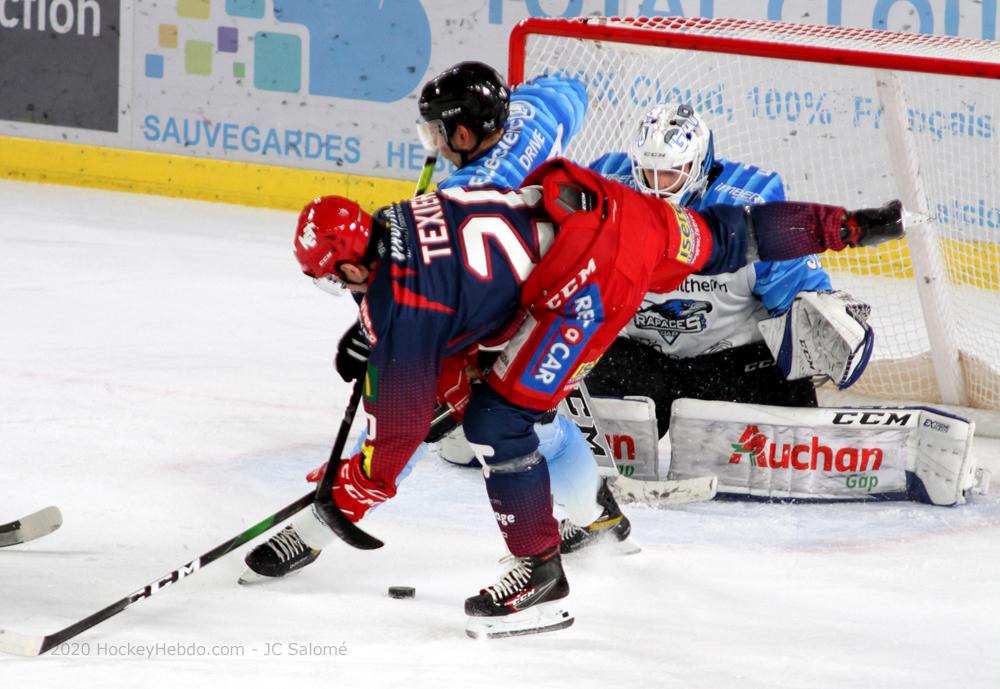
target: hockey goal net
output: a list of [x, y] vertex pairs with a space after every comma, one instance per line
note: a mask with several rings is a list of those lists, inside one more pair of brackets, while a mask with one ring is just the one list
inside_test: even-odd
[[533, 19], [522, 22], [511, 35], [509, 77], [515, 83], [542, 73], [576, 76], [587, 85], [590, 107], [584, 127], [564, 153], [584, 164], [609, 151], [625, 150], [642, 114], [655, 104], [687, 102], [697, 109], [715, 133], [716, 156], [779, 171], [784, 180], [787, 198], [856, 207], [875, 206], [895, 197], [927, 221], [912, 224], [907, 239], [878, 248], [821, 257], [835, 285], [872, 304], [876, 346], [871, 365], [853, 390], [882, 398], [948, 403], [1000, 410], [1000, 44], [976, 40], [775, 22], [722, 19], [651, 18], [590, 18], [581, 20]]

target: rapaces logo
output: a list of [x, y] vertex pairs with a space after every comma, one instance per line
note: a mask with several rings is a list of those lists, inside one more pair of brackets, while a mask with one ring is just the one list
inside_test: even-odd
[[852, 472], [879, 471], [883, 458], [882, 448], [861, 448], [847, 447], [836, 449], [824, 444], [818, 436], [812, 436], [809, 443], [789, 444], [772, 442], [757, 426], [748, 424], [738, 442], [733, 444], [729, 464], [740, 464], [745, 457], [757, 467], [775, 469], [789, 469], [797, 471]]
[[671, 299], [661, 303], [647, 303], [635, 314], [634, 323], [639, 328], [657, 331], [668, 344], [673, 344], [681, 334], [690, 334], [699, 333], [707, 329], [707, 315], [714, 308], [710, 302], [686, 299]]

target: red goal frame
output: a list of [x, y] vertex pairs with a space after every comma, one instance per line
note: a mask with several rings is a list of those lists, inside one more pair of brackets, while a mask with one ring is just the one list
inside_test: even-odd
[[[994, 79], [1000, 79], [1000, 60], [995, 43], [982, 40], [834, 26], [826, 26], [756, 20], [667, 17], [608, 18], [606, 22], [591, 17], [570, 19], [532, 18], [521, 21], [510, 33], [508, 75], [511, 84], [523, 83], [527, 38], [532, 35], [545, 35], [723, 53], [853, 66]], [[856, 48], [830, 47], [816, 44], [827, 40], [851, 42]], [[733, 34], [748, 32], [757, 38], [743, 38]], [[912, 50], [913, 54], [899, 53], [900, 47]]]

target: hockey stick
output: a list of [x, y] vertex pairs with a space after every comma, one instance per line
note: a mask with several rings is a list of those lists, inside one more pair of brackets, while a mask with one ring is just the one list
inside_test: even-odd
[[55, 633], [42, 636], [22, 634], [0, 628], [0, 652], [24, 656], [38, 656], [61, 644], [124, 610], [128, 607], [156, 593], [190, 575], [253, 539], [311, 504], [315, 495], [311, 492], [302, 497], [226, 542], [97, 612]]
[[364, 387], [366, 378], [362, 377], [356, 381], [325, 471], [315, 493], [315, 509], [319, 517], [335, 534], [352, 547], [367, 550], [380, 548], [384, 545], [382, 541], [370, 535], [348, 519], [333, 500], [331, 491], [337, 471], [337, 465], [341, 459], [346, 442]]
[[58, 507], [50, 506], [14, 521], [0, 525], [0, 547], [5, 547], [15, 545], [36, 539], [55, 531], [62, 525], [62, 515]]
[[622, 503], [637, 503], [655, 507], [713, 500], [716, 494], [718, 481], [716, 476], [708, 476], [686, 479], [654, 481], [638, 480], [622, 476], [609, 482], [610, 489], [615, 498]]
[[[0, 652], [24, 656], [38, 656], [121, 612], [130, 606], [156, 593], [201, 569], [243, 545], [317, 501], [317, 492], [310, 492], [302, 497], [244, 531], [235, 537], [93, 614], [55, 633], [42, 636], [21, 634], [10, 630], [0, 629]], [[363, 390], [364, 378], [356, 382], [337, 437], [331, 451], [329, 468], [335, 460], [340, 459]], [[334, 504], [334, 510], [347, 525], [345, 532], [351, 535], [351, 528], [362, 534], [361, 541], [369, 539], [381, 546], [381, 542], [365, 533], [352, 524]], [[329, 497], [334, 471], [326, 471], [318, 492], [326, 484], [325, 494]], [[346, 541], [353, 545], [347, 537], [337, 532]], [[331, 477], [327, 483], [326, 476]]]
[[600, 428], [586, 384], [583, 380], [578, 387], [565, 399], [560, 408], [581, 430], [594, 456], [600, 474], [608, 479], [608, 484], [615, 498], [624, 503], [637, 503], [655, 507], [711, 500], [715, 497], [717, 490], [717, 477], [709, 476], [686, 479], [654, 481], [641, 481], [623, 476], [619, 472], [605, 434]]
[[[384, 542], [370, 535], [348, 519], [332, 499], [331, 491], [335, 474], [335, 463], [340, 461], [349, 431], [361, 397], [366, 378], [362, 377], [356, 381], [342, 424], [323, 475], [315, 493], [315, 510], [324, 523], [341, 539], [353, 547], [366, 550], [376, 549], [384, 546]], [[414, 197], [424, 193], [429, 185], [437, 160], [436, 154], [431, 154], [426, 157], [424, 166], [415, 188]]]
[[430, 184], [437, 161], [437, 155], [436, 152], [428, 155], [425, 159], [425, 162], [415, 188], [414, 196], [418, 196], [425, 193]]
[[581, 381], [560, 404], [560, 410], [580, 429], [597, 464], [600, 475], [607, 478], [615, 479], [620, 475], [612, 452], [606, 436], [599, 427], [596, 417], [593, 412], [591, 399], [585, 381]]
[[[348, 519], [333, 501], [331, 491], [336, 471], [331, 470], [341, 458], [346, 441], [365, 383], [365, 377], [356, 381], [339, 433], [334, 445], [323, 476], [316, 490], [315, 509], [321, 519], [337, 536], [353, 547], [366, 550], [377, 549], [384, 546], [384, 542], [370, 535]], [[436, 152], [427, 156], [414, 191], [414, 196], [419, 196], [425, 192], [430, 183], [437, 160]]]

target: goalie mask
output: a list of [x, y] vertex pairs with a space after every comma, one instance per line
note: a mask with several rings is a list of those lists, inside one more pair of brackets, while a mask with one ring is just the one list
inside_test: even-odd
[[347, 282], [340, 268], [345, 263], [364, 264], [372, 226], [372, 217], [362, 210], [358, 204], [346, 198], [337, 196], [324, 196], [311, 201], [300, 214], [297, 225], [294, 246], [294, 253], [304, 273], [312, 278], [322, 289], [336, 293], [338, 284]]
[[714, 149], [713, 136], [707, 125], [689, 105], [683, 104], [673, 107], [655, 106], [644, 116], [629, 150], [633, 177], [641, 192], [658, 196], [683, 205], [691, 202], [704, 191], [708, 183], [709, 172], [714, 162]]

